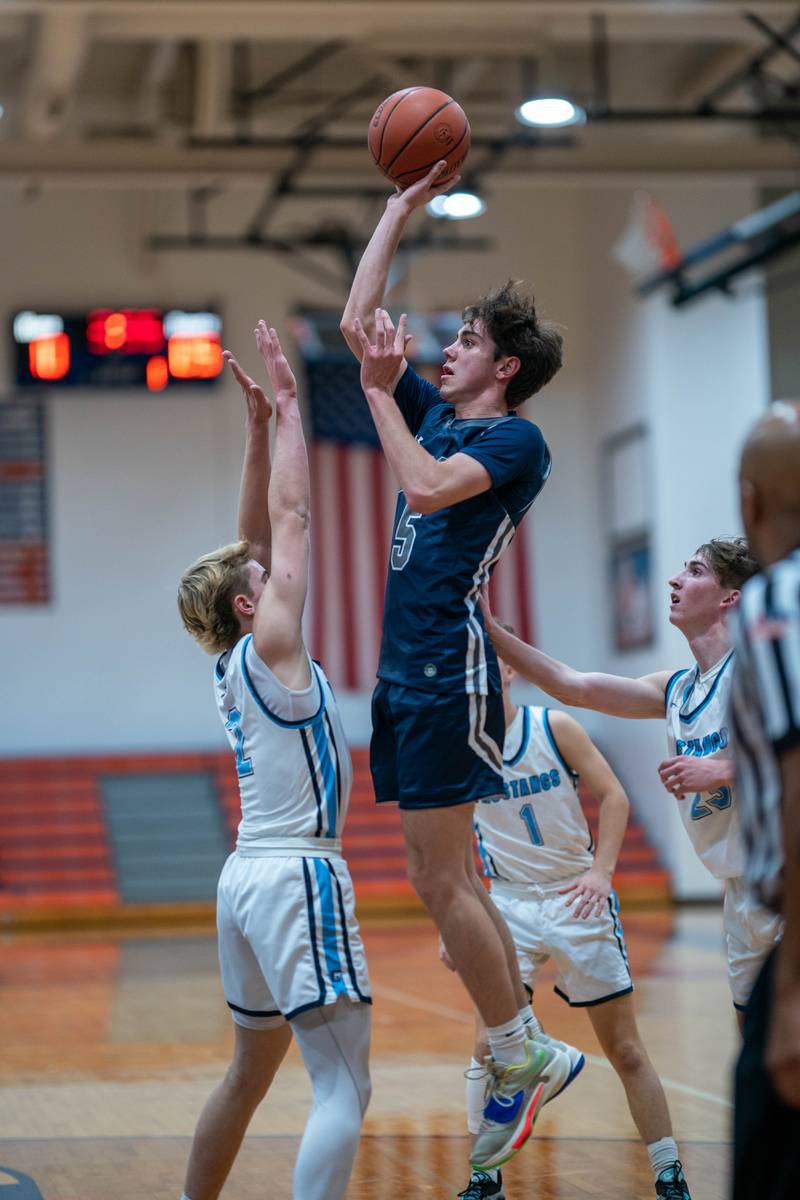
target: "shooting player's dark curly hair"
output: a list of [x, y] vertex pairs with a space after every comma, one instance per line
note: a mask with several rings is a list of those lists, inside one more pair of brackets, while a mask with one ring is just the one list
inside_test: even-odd
[[555, 325], [537, 317], [533, 295], [523, 294], [512, 280], [463, 309], [462, 319], [467, 325], [479, 320], [496, 347], [496, 358], [503, 356], [514, 356], [520, 359], [520, 368], [511, 378], [506, 391], [506, 400], [510, 409], [515, 407], [537, 392], [550, 381], [562, 365], [562, 337]]

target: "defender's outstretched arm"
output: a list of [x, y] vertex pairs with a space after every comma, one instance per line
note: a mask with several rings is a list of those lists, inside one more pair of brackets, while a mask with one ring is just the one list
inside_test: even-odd
[[667, 671], [636, 678], [630, 678], [600, 673], [581, 672], [529, 645], [503, 629], [490, 610], [487, 588], [481, 593], [481, 604], [486, 630], [499, 656], [525, 678], [562, 703], [575, 707], [582, 707], [626, 718], [663, 718], [665, 713], [665, 691], [672, 673]]
[[260, 320], [256, 330], [256, 340], [275, 394], [276, 429], [268, 497], [268, 507], [272, 533], [272, 560], [270, 574], [255, 612], [253, 636], [256, 652], [283, 683], [292, 688], [304, 688], [310, 681], [308, 661], [302, 638], [302, 620], [308, 581], [310, 510], [310, 483], [307, 451], [298, 403], [296, 382], [274, 330]]
[[238, 518], [239, 537], [249, 542], [253, 558], [269, 572], [271, 564], [271, 533], [268, 506], [268, 493], [270, 476], [269, 424], [273, 408], [261, 387], [243, 370], [231, 352], [225, 350], [223, 356], [242, 390], [246, 406], [245, 447], [240, 488]]

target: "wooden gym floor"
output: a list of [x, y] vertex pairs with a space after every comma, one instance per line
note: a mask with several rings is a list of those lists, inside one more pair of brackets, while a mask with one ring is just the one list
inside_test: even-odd
[[[185, 930], [17, 934], [0, 937], [0, 1200], [178, 1200], [193, 1126], [206, 1096], [225, 1068], [231, 1042], [229, 1017], [220, 992], [212, 932]], [[348, 1196], [352, 1199], [454, 1196], [466, 1184], [468, 1145], [463, 1116], [463, 1076], [471, 1046], [471, 1010], [457, 980], [438, 964], [433, 930], [423, 918], [373, 919], [363, 926], [373, 982], [373, 1098]], [[727, 1196], [731, 1070], [738, 1039], [725, 981], [720, 909], [711, 908], [623, 913], [642, 1035], [665, 1086], [693, 1200], [724, 1200]], [[650, 1168], [626, 1107], [620, 1083], [601, 1057], [586, 1015], [561, 1003], [548, 983], [537, 992], [537, 1011], [549, 1030], [583, 1048], [588, 1066], [573, 1086], [542, 1113], [532, 1140], [504, 1172], [508, 1200], [598, 1200], [609, 1197], [653, 1197]], [[310, 1094], [299, 1057], [293, 1048], [252, 1127], [223, 1196], [228, 1200], [267, 1200], [290, 1195], [291, 1169]]]

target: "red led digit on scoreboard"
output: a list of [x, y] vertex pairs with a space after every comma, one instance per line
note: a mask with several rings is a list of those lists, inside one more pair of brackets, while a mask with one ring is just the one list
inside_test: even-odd
[[162, 311], [154, 309], [95, 309], [88, 313], [86, 331], [88, 349], [92, 353], [101, 355], [114, 353], [131, 354], [156, 354], [166, 349]]
[[164, 318], [164, 329], [167, 339], [167, 358], [170, 375], [176, 379], [211, 379], [219, 375], [223, 368], [220, 318], [215, 314], [207, 312], [185, 312], [174, 310], [167, 313]]
[[28, 344], [28, 365], [32, 377], [44, 381], [52, 381], [62, 379], [68, 374], [70, 366], [70, 345], [68, 335], [62, 331], [51, 335], [34, 338]]

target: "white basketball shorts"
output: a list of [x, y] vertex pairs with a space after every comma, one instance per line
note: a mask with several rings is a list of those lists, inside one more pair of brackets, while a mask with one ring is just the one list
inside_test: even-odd
[[234, 850], [225, 863], [218, 883], [217, 904], [218, 949], [224, 993], [235, 1022], [250, 1028], [269, 1027], [315, 1007], [336, 1002], [340, 995], [353, 1001], [371, 1003], [369, 980], [364, 950], [356, 918], [352, 882], [344, 859], [333, 857], [249, 857]]
[[612, 892], [601, 914], [584, 920], [573, 917], [573, 906], [566, 907], [567, 896], [558, 892], [571, 881], [542, 886], [531, 884], [507, 884], [492, 880], [491, 897], [506, 921], [516, 948], [523, 982], [533, 991], [539, 971], [552, 956], [559, 970], [554, 991], [572, 1006], [591, 1006], [630, 993], [633, 989], [616, 893]]
[[727, 948], [728, 978], [734, 1007], [742, 1011], [747, 1004], [758, 974], [768, 954], [780, 939], [783, 926], [782, 918], [757, 902], [743, 877], [726, 879], [723, 913], [723, 926]]

